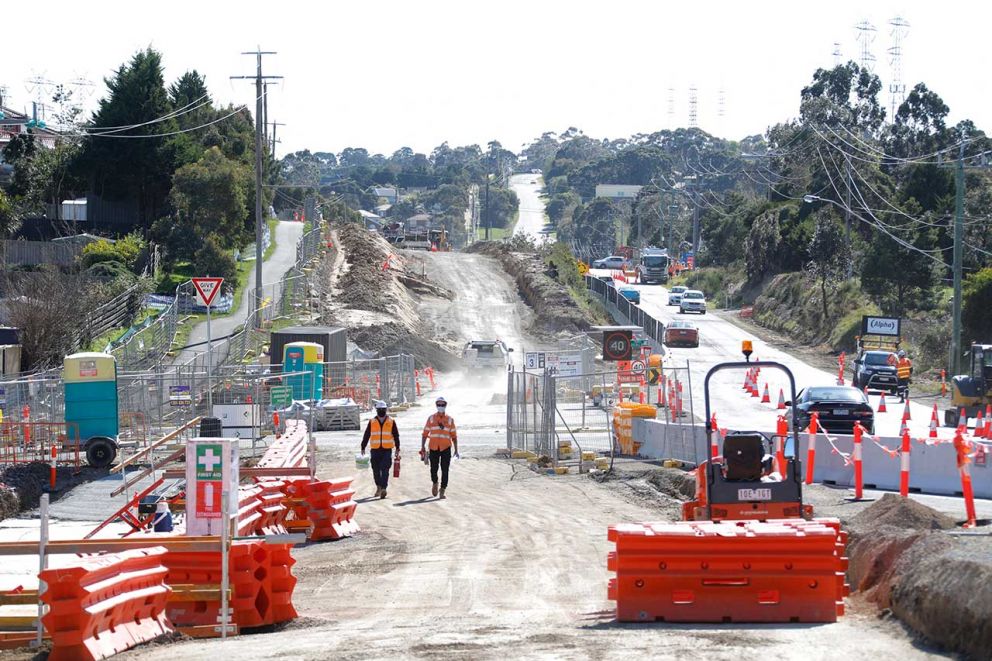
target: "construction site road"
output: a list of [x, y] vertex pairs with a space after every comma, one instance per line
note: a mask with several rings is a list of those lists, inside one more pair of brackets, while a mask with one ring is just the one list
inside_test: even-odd
[[[266, 636], [241, 636], [227, 641], [194, 641], [130, 651], [123, 658], [212, 660], [221, 652], [229, 658], [340, 659], [393, 659], [620, 658], [631, 655], [693, 659], [740, 659], [743, 655], [770, 659], [875, 658], [924, 659], [933, 656], [912, 643], [897, 623], [878, 619], [872, 608], [854, 606], [839, 623], [826, 625], [716, 625], [616, 624], [606, 592], [607, 525], [622, 521], [645, 521], [668, 517], [658, 507], [624, 500], [617, 491], [583, 476], [548, 477], [536, 475], [517, 462], [492, 458], [491, 450], [479, 447], [453, 463], [447, 500], [432, 498], [427, 468], [415, 460], [416, 435], [407, 433], [401, 478], [391, 480], [386, 500], [374, 499], [370, 470], [358, 473], [355, 481], [362, 532], [353, 538], [295, 549], [297, 585], [293, 601], [303, 619]], [[320, 434], [320, 477], [356, 474], [353, 459], [357, 440]]]
[[[694, 412], [700, 420], [703, 416], [703, 387], [706, 374], [714, 365], [723, 362], [744, 360], [741, 350], [741, 340], [751, 339], [755, 348], [752, 359], [779, 362], [787, 366], [795, 375], [797, 391], [805, 387], [836, 385], [838, 375], [836, 370], [829, 372], [814, 366], [766, 342], [728, 320], [727, 313], [719, 312], [711, 300], [707, 314], [679, 314], [679, 307], [667, 305], [668, 287], [655, 285], [618, 285], [622, 288], [631, 288], [640, 291], [642, 310], [667, 325], [675, 319], [689, 321], [699, 329], [699, 348], [666, 348], [665, 366], [685, 367], [688, 360], [691, 377], [691, 389]], [[768, 384], [771, 404], [761, 404], [758, 398], [749, 397], [742, 388], [744, 372], [722, 372], [714, 377], [710, 388], [712, 408], [717, 414], [720, 426], [735, 429], [774, 430], [776, 418], [779, 413], [776, 409], [780, 388], [784, 391], [785, 399], [790, 399], [788, 380], [781, 371], [763, 370], [758, 378], [761, 391]], [[892, 437], [899, 436], [904, 405], [900, 404], [897, 397], [887, 396], [887, 412], [875, 414], [876, 435]], [[911, 401], [910, 433], [915, 439], [928, 437], [932, 407]], [[942, 438], [951, 438], [954, 430], [943, 428], [937, 430]], [[869, 398], [874, 408], [878, 407], [879, 395], [872, 393]], [[610, 275], [609, 270], [591, 270], [591, 275]], [[844, 382], [850, 386], [850, 372], [848, 368]], [[848, 359], [848, 367], [853, 360], [853, 356]]]
[[[527, 330], [533, 319], [533, 311], [521, 300], [514, 282], [495, 258], [480, 254], [452, 252], [416, 252], [404, 251], [406, 255], [423, 260], [426, 271], [432, 281], [454, 292], [451, 300], [431, 297], [420, 300], [416, 309], [435, 340], [445, 338], [455, 343], [452, 349], [460, 352], [466, 341], [500, 339], [516, 351], [511, 357], [518, 363], [525, 346], [533, 348], [536, 341], [528, 335]], [[505, 393], [505, 375], [500, 391]]]

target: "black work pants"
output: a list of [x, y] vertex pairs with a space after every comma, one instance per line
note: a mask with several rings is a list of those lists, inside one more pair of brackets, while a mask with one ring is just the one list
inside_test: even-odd
[[392, 449], [370, 449], [370, 461], [376, 486], [385, 489], [388, 485], [388, 479], [392, 462]]
[[438, 471], [439, 465], [441, 470], [441, 479], [440, 486], [443, 490], [447, 487], [449, 470], [451, 460], [452, 452], [450, 447], [444, 450], [430, 450], [429, 454], [430, 470], [432, 483], [438, 484]]

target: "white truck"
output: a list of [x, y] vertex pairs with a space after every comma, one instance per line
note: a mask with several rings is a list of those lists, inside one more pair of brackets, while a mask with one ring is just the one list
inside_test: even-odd
[[496, 340], [475, 340], [467, 342], [462, 352], [462, 358], [468, 368], [481, 370], [494, 370], [505, 371], [510, 363], [509, 353], [514, 350], [497, 338]]

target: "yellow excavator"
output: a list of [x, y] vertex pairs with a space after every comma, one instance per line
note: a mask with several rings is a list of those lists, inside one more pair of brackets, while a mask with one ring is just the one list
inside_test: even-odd
[[956, 375], [951, 379], [951, 407], [945, 410], [944, 417], [945, 426], [956, 427], [959, 423], [960, 413], [963, 408], [968, 418], [976, 418], [980, 409], [983, 413], [986, 407], [992, 402], [992, 344], [972, 344], [970, 352], [971, 364], [970, 374]]

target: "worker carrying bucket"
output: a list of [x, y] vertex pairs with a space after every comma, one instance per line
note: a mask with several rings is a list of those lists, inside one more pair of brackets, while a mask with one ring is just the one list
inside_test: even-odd
[[400, 453], [400, 441], [398, 428], [394, 420], [388, 416], [388, 405], [382, 401], [375, 401], [376, 416], [370, 420], [365, 430], [361, 446], [361, 455], [365, 454], [366, 446], [370, 447], [370, 456], [374, 479], [377, 488], [374, 496], [382, 499], [386, 497], [390, 469], [392, 465], [392, 451], [395, 446], [397, 458]]

